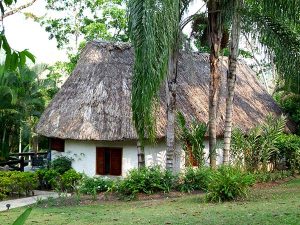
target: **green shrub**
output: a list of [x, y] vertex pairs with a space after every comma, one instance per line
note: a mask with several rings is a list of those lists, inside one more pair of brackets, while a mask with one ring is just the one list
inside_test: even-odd
[[11, 181], [12, 180], [8, 177], [2, 176], [1, 175], [0, 173], [1, 178], [0, 176], [0, 200], [2, 200], [6, 197], [10, 190], [9, 188]]
[[180, 111], [177, 115], [177, 120], [178, 130], [177, 135], [178, 133], [178, 137], [182, 143], [182, 147], [185, 152], [186, 158], [186, 164], [192, 167], [195, 162], [199, 168], [205, 164], [205, 154], [204, 149], [205, 147], [204, 142], [205, 136], [207, 129], [207, 125], [204, 123], [194, 120], [188, 125], [184, 116]]
[[177, 188], [181, 191], [185, 192], [189, 192], [193, 191], [198, 190], [206, 191], [207, 189], [208, 184], [211, 178], [210, 179], [212, 170], [208, 167], [203, 167], [195, 169], [190, 167], [188, 168], [187, 168], [184, 174], [182, 174], [180, 183], [178, 187]]
[[82, 174], [78, 173], [73, 169], [71, 169], [67, 171], [61, 176], [61, 179], [62, 189], [68, 191], [74, 191], [78, 185], [80, 180], [82, 179]]
[[284, 159], [286, 160], [286, 164], [287, 168], [295, 172], [297, 171], [300, 172], [300, 136], [294, 135], [292, 135], [282, 134], [279, 139], [276, 145], [279, 150], [279, 158]]
[[232, 133], [231, 160], [236, 166], [244, 167], [248, 171], [257, 171], [261, 170], [266, 172], [268, 170], [268, 166], [274, 157], [279, 151], [276, 145], [280, 138], [283, 133], [286, 122], [286, 118], [282, 117], [277, 119], [272, 115], [268, 115], [265, 122], [249, 130], [246, 136], [241, 129], [234, 129]]
[[240, 197], [246, 196], [248, 191], [249, 187], [254, 184], [255, 180], [254, 176], [250, 174], [244, 172], [238, 168], [227, 166], [222, 166], [212, 173], [211, 179], [208, 186], [207, 201], [217, 202], [228, 201], [236, 199]]
[[47, 185], [48, 186], [52, 189], [57, 188], [59, 186], [60, 178], [61, 180], [60, 176], [61, 176], [59, 172], [57, 170], [53, 169], [48, 169], [47, 171], [46, 169], [44, 176], [44, 180]]
[[92, 195], [96, 192], [96, 193], [105, 192], [109, 190], [113, 187], [114, 182], [112, 179], [105, 177], [96, 177], [92, 178], [90, 177], [84, 176], [81, 182], [79, 189], [81, 193], [85, 194]]
[[55, 170], [60, 174], [62, 175], [63, 174], [67, 171], [71, 169], [72, 167], [72, 159], [68, 157], [64, 156], [61, 156], [55, 159], [51, 162], [51, 168]]
[[2, 199], [6, 197], [8, 195], [12, 196], [15, 195], [29, 195], [33, 190], [37, 188], [38, 184], [38, 178], [36, 174], [34, 173], [29, 172], [9, 171], [3, 171], [1, 172], [0, 173], [0, 198]]
[[61, 175], [57, 170], [53, 169], [41, 169], [36, 171], [36, 174], [38, 178], [39, 182], [39, 186], [42, 188], [51, 189], [55, 189], [61, 191], [74, 191], [75, 187], [79, 184], [79, 182], [82, 178], [82, 174], [78, 173], [73, 169], [71, 169], [65, 172]]
[[127, 196], [129, 198], [135, 198], [137, 193], [142, 193], [151, 194], [157, 192], [169, 192], [173, 187], [176, 180], [176, 177], [172, 175], [170, 171], [164, 171], [159, 167], [147, 167], [140, 169], [134, 169], [130, 171], [128, 176], [123, 180], [118, 183], [116, 187], [116, 191], [123, 196]]
[[256, 177], [255, 178], [256, 182], [262, 183], [263, 182], [267, 182], [274, 181], [286, 178], [292, 176], [293, 172], [288, 170], [281, 170], [283, 171], [266, 172], [260, 172], [252, 174]]
[[297, 134], [300, 135], [300, 95], [289, 92], [282, 91], [280, 92], [275, 93], [275, 99], [277, 102], [279, 104], [286, 114], [288, 114], [290, 119], [294, 122], [295, 122], [297, 130]]

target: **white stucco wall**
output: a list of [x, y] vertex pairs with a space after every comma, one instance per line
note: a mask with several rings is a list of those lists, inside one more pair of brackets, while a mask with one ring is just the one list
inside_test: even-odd
[[[220, 147], [216, 149], [217, 157], [217, 165], [218, 165], [222, 164], [223, 158], [223, 152], [222, 148], [223, 144], [222, 145], [222, 140], [217, 140], [217, 142], [219, 146]], [[206, 140], [204, 141], [205, 149], [204, 148], [205, 153], [206, 165], [209, 165], [209, 144], [208, 140]]]
[[[84, 173], [89, 176], [96, 176], [96, 147], [117, 147], [123, 149], [122, 164], [122, 176], [126, 176], [129, 170], [133, 169], [138, 167], [137, 151], [135, 142], [109, 142], [89, 141], [85, 141], [65, 140], [65, 152], [61, 153], [56, 151], [52, 151], [52, 159], [54, 159], [60, 155], [65, 155], [73, 158], [72, 166], [76, 171]], [[160, 165], [163, 167], [165, 166], [166, 158], [166, 147], [164, 142], [160, 142], [155, 145], [145, 145], [145, 160], [147, 166], [156, 165]], [[180, 162], [178, 162], [180, 168], [185, 168], [184, 158], [184, 154], [182, 150], [179, 144], [176, 151], [182, 154], [178, 157]], [[222, 163], [222, 153], [221, 149], [218, 149], [218, 164]], [[209, 163], [208, 156], [208, 143], [209, 142], [205, 141], [205, 150], [206, 154], [207, 164]]]

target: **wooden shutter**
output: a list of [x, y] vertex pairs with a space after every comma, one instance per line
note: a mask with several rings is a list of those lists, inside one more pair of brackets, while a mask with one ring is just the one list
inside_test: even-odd
[[96, 174], [101, 175], [105, 175], [105, 149], [101, 148], [96, 148]]
[[111, 149], [110, 152], [111, 152], [110, 157], [110, 175], [113, 175], [118, 176], [122, 175], [122, 149]]
[[51, 150], [55, 150], [57, 151], [64, 152], [65, 144], [64, 140], [63, 139], [55, 138], [50, 138], [50, 146]]
[[187, 161], [186, 164], [187, 167], [192, 166], [198, 166], [198, 164], [197, 160], [194, 156], [192, 152], [192, 146], [188, 144], [187, 145], [187, 152], [188, 156], [186, 158]]

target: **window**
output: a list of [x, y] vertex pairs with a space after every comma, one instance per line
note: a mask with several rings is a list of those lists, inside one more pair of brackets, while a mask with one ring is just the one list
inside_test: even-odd
[[55, 138], [50, 138], [50, 149], [52, 150], [61, 151], [59, 152], [64, 152], [65, 145], [65, 141], [63, 139]]
[[120, 176], [122, 173], [122, 149], [120, 148], [96, 148], [96, 174], [101, 175], [111, 175]]

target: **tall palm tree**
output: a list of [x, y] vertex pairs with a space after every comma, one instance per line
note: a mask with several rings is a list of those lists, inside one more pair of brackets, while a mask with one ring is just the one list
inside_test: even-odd
[[267, 48], [270, 53], [275, 55], [275, 65], [280, 75], [285, 81], [286, 88], [300, 93], [300, 76], [299, 72], [300, 54], [300, 28], [299, 24], [300, 16], [300, 0], [280, 0], [276, 1], [266, 0], [259, 1], [251, 0], [231, 0], [232, 10], [228, 13], [232, 13], [232, 27], [229, 62], [229, 69], [227, 79], [226, 117], [225, 122], [224, 144], [223, 159], [223, 163], [228, 163], [229, 159], [230, 143], [231, 137], [232, 117], [233, 99], [236, 74], [236, 68], [239, 44], [240, 29], [242, 28], [244, 32], [247, 32], [256, 37], [261, 44]]
[[222, 8], [221, 1], [217, 0], [210, 0], [207, 2], [208, 18], [208, 31], [210, 47], [210, 73], [209, 96], [209, 127], [208, 125], [209, 133], [209, 146], [210, 164], [212, 168], [216, 168], [216, 137], [217, 115], [217, 107], [219, 99], [220, 87], [220, 73], [218, 69], [220, 49], [221, 48], [222, 32], [222, 26], [223, 26], [221, 10]]
[[176, 33], [178, 24], [179, 0], [161, 0], [155, 1], [147, 0], [143, 1], [135, 0], [130, 0], [128, 4], [129, 16], [129, 27], [130, 37], [134, 48], [135, 56], [134, 68], [132, 86], [132, 106], [133, 118], [138, 137], [138, 158], [140, 167], [145, 165], [144, 158], [144, 147], [146, 138], [150, 139], [150, 141], [154, 141], [155, 137], [155, 109], [158, 98], [158, 93], [162, 83], [167, 76], [168, 69], [168, 65], [174, 43], [174, 34]]
[[180, 39], [181, 31], [189, 20], [181, 21], [183, 14], [192, 0], [159, 0], [155, 1], [145, 0], [146, 1], [131, 0], [128, 5], [129, 7], [129, 27], [130, 35], [135, 51], [135, 59], [133, 80], [132, 87], [132, 104], [133, 118], [138, 136], [138, 152], [139, 166], [144, 166], [144, 150], [145, 139], [148, 138], [153, 141], [155, 138], [155, 108], [158, 101], [158, 93], [162, 84], [166, 79], [167, 113], [167, 119], [166, 138], [167, 145], [166, 168], [175, 172], [178, 168], [178, 163], [174, 168], [174, 159], [179, 162], [175, 149], [175, 118], [176, 98], [177, 72], [178, 58], [181, 40]]
[[224, 143], [223, 156], [223, 164], [229, 164], [229, 156], [231, 139], [232, 127], [233, 105], [234, 92], [236, 79], [237, 63], [238, 54], [239, 48], [239, 40], [241, 32], [241, 17], [238, 11], [240, 8], [243, 0], [233, 0], [232, 3], [233, 3], [232, 7], [233, 9], [232, 18], [232, 22], [231, 37], [229, 49], [230, 53], [228, 61], [227, 84], [226, 108], [225, 117]]

